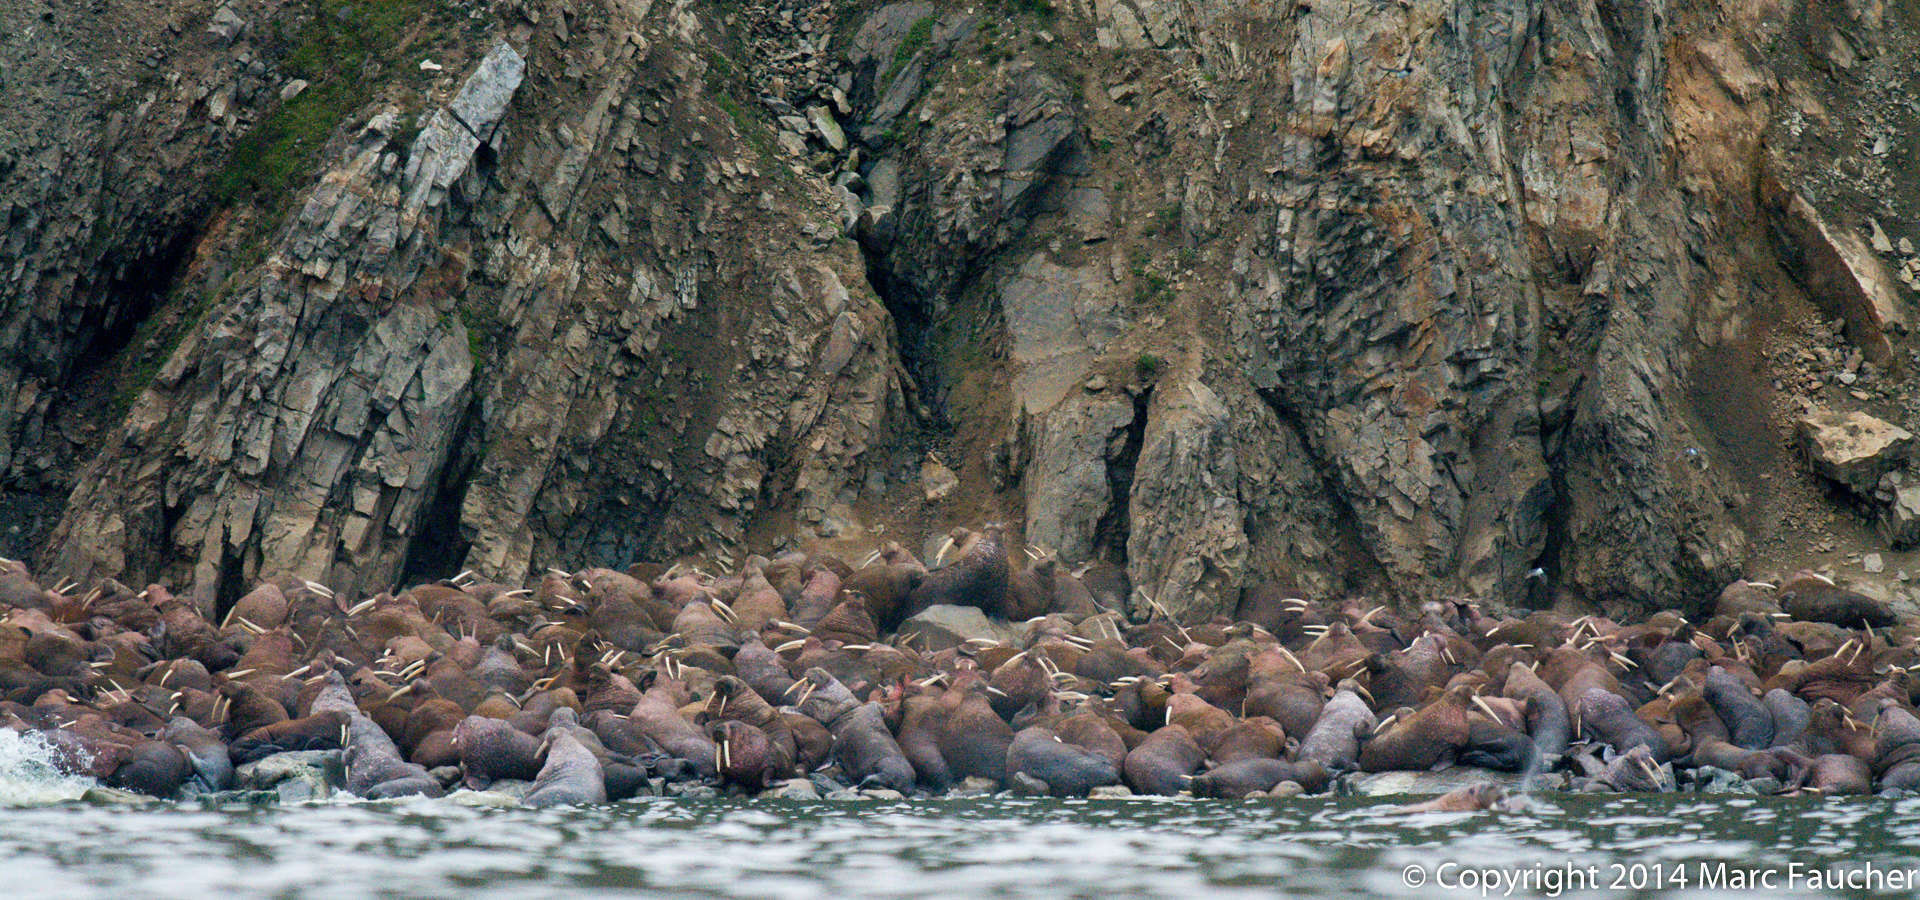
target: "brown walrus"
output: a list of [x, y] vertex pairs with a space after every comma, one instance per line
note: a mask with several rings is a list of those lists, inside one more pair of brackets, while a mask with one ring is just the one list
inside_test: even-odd
[[1504, 788], [1490, 782], [1482, 782], [1452, 791], [1429, 800], [1399, 807], [1396, 811], [1404, 813], [1445, 812], [1467, 812], [1494, 809], [1504, 809], [1508, 798]]

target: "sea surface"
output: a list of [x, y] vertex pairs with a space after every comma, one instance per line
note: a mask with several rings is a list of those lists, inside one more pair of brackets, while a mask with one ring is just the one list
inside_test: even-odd
[[1917, 896], [1920, 888], [1920, 799], [1541, 794], [1518, 812], [1402, 814], [1395, 808], [1409, 798], [1324, 797], [1238, 802], [1153, 799], [1063, 801], [1009, 797], [896, 801], [842, 801], [641, 799], [594, 807], [544, 810], [488, 807], [457, 799], [262, 805], [157, 802], [129, 805], [80, 800], [91, 782], [54, 773], [35, 747], [0, 732], [0, 891], [7, 897], [535, 897], [584, 895], [783, 898], [930, 897], [1326, 897]]

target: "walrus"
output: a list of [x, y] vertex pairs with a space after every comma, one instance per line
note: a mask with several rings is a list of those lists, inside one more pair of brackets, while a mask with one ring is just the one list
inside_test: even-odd
[[1403, 813], [1442, 812], [1469, 812], [1504, 808], [1508, 797], [1503, 787], [1489, 782], [1482, 782], [1455, 790], [1423, 802], [1401, 806], [1395, 811]]
[[1189, 780], [1207, 756], [1183, 726], [1172, 724], [1157, 730], [1127, 754], [1122, 766], [1126, 781], [1138, 793], [1171, 796], [1186, 788]]
[[1119, 771], [1107, 757], [1064, 742], [1051, 730], [1041, 726], [1033, 726], [1016, 733], [1008, 748], [1006, 768], [1010, 778], [1017, 774], [1026, 776], [1046, 785], [1048, 794], [1055, 797], [1084, 797], [1095, 787], [1118, 784], [1120, 779]]
[[607, 802], [607, 794], [600, 765], [594, 755], [565, 728], [554, 728], [543, 741], [545, 745], [545, 761], [531, 787], [521, 801], [527, 806], [544, 807]]
[[935, 605], [975, 606], [990, 616], [1005, 618], [1010, 569], [1003, 543], [1003, 526], [989, 523], [983, 530], [970, 551], [954, 564], [930, 572], [908, 595], [903, 618], [908, 618]]
[[208, 792], [227, 790], [233, 782], [234, 768], [228, 747], [214, 732], [185, 717], [175, 716], [162, 730], [161, 737], [175, 745], [187, 758], [194, 771], [193, 780], [201, 790]]
[[1838, 586], [1831, 579], [1803, 569], [1789, 578], [1779, 587], [1780, 606], [1795, 619], [1830, 623], [1850, 628], [1863, 623], [1874, 628], [1890, 627], [1896, 624], [1896, 618], [1885, 602]]
[[1801, 739], [1811, 722], [1812, 715], [1810, 705], [1804, 700], [1781, 688], [1774, 688], [1767, 691], [1761, 699], [1773, 721], [1773, 736], [1769, 746], [1776, 748], [1796, 745]]
[[1471, 690], [1464, 686], [1457, 686], [1409, 716], [1397, 718], [1366, 741], [1358, 756], [1359, 767], [1366, 772], [1399, 771], [1422, 771], [1446, 766], [1452, 762], [1457, 751], [1468, 743], [1470, 735], [1466, 703]]
[[887, 726], [884, 713], [878, 703], [859, 703], [848, 689], [825, 670], [816, 667], [808, 669], [802, 677], [813, 688], [799, 705], [801, 712], [825, 725], [834, 737], [834, 757], [850, 780], [863, 787], [882, 787], [904, 792], [911, 790], [916, 778], [915, 771]]
[[1770, 746], [1774, 735], [1774, 723], [1771, 711], [1748, 690], [1747, 686], [1720, 666], [1713, 666], [1708, 671], [1702, 693], [1728, 730], [1730, 743], [1745, 750], [1759, 750]]
[[1357, 768], [1362, 742], [1370, 738], [1377, 723], [1376, 717], [1347, 682], [1343, 681], [1340, 690], [1325, 704], [1321, 716], [1302, 740], [1296, 755], [1296, 760], [1316, 762], [1331, 771], [1349, 771]]
[[677, 708], [667, 702], [663, 690], [651, 690], [645, 692], [628, 716], [629, 723], [673, 757], [686, 761], [700, 778], [716, 776], [713, 755], [715, 747], [710, 738], [692, 723], [682, 716]]
[[173, 797], [193, 772], [187, 756], [168, 742], [156, 740], [147, 740], [134, 745], [126, 758], [107, 781], [109, 785], [161, 798]]
[[796, 680], [785, 668], [781, 658], [756, 637], [750, 637], [743, 642], [732, 660], [735, 670], [735, 675], [749, 686], [767, 703], [776, 705], [784, 703]]
[[418, 794], [437, 797], [445, 792], [423, 766], [407, 762], [401, 757], [398, 746], [371, 718], [360, 712], [338, 671], [328, 671], [324, 687], [311, 706], [315, 713], [340, 712], [348, 716], [348, 733], [343, 756], [346, 773], [346, 787], [349, 792], [366, 799], [381, 799]]
[[249, 730], [230, 745], [228, 752], [235, 764], [246, 764], [281, 752], [342, 749], [345, 745], [350, 715], [338, 710], [327, 710], [296, 719], [288, 719]]
[[880, 561], [857, 570], [845, 579], [843, 586], [848, 592], [857, 592], [867, 597], [869, 610], [876, 623], [886, 632], [897, 629], [909, 596], [925, 579], [927, 570], [896, 543], [889, 542], [880, 549]]
[[756, 794], [776, 780], [783, 780], [791, 775], [790, 764], [763, 730], [744, 721], [722, 720], [708, 724], [708, 734], [715, 744], [715, 766], [723, 784], [734, 784]]
[[902, 698], [901, 724], [896, 733], [896, 740], [915, 772], [918, 783], [936, 792], [946, 791], [952, 784], [954, 777], [940, 750], [939, 741], [943, 725], [944, 711], [938, 697], [916, 694]]
[[1277, 721], [1285, 735], [1302, 736], [1309, 732], [1322, 713], [1325, 701], [1323, 692], [1329, 685], [1325, 675], [1317, 671], [1297, 673], [1265, 679], [1256, 679], [1250, 686], [1241, 710], [1243, 716], [1265, 716]]
[[1920, 789], [1920, 720], [1891, 699], [1884, 699], [1874, 725], [1879, 734], [1872, 765], [1878, 791]]
[[1793, 791], [1813, 791], [1829, 795], [1862, 795], [1871, 793], [1873, 774], [1867, 763], [1859, 758], [1844, 754], [1823, 754], [1806, 761], [1797, 771], [1795, 779], [1786, 786]]
[[1637, 717], [1625, 699], [1619, 695], [1600, 688], [1590, 688], [1580, 699], [1578, 712], [1583, 734], [1608, 745], [1617, 753], [1627, 753], [1637, 746], [1646, 746], [1653, 762], [1665, 762], [1671, 754], [1666, 741], [1655, 728]]
[[1291, 781], [1300, 785], [1308, 793], [1318, 793], [1325, 790], [1331, 781], [1331, 776], [1324, 766], [1315, 761], [1289, 762], [1277, 759], [1251, 758], [1221, 765], [1191, 779], [1187, 785], [1195, 796], [1228, 799], [1239, 799], [1255, 793], [1271, 790], [1283, 781]]
[[987, 700], [986, 685], [976, 671], [963, 673], [955, 678], [952, 687], [940, 697], [941, 707], [939, 745], [942, 756], [953, 778], [984, 777], [998, 785], [1005, 783], [1007, 750], [1013, 738], [1013, 732], [1007, 722], [996, 714]]
[[500, 720], [470, 714], [455, 726], [451, 742], [458, 752], [466, 787], [483, 791], [498, 779], [529, 780], [538, 777], [541, 767], [540, 752], [541, 740]]

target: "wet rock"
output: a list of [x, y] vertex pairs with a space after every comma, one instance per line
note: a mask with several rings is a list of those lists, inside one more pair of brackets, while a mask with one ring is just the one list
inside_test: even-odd
[[1088, 794], [1088, 799], [1124, 799], [1134, 797], [1133, 792], [1127, 787], [1123, 785], [1103, 785], [1093, 787]]
[[136, 805], [155, 802], [155, 798], [132, 791], [104, 786], [90, 787], [80, 798], [82, 801], [100, 805]]
[[326, 798], [345, 782], [340, 750], [321, 750], [278, 753], [235, 768], [234, 783], [236, 789], [272, 791], [284, 802], [296, 802]]
[[816, 800], [821, 799], [821, 794], [817, 787], [808, 779], [798, 778], [779, 783], [763, 793], [762, 796], [780, 799], [797, 800]]
[[500, 809], [517, 808], [522, 804], [519, 798], [502, 791], [490, 789], [484, 791], [462, 790], [455, 791], [447, 795], [448, 800], [459, 805], [478, 808], [493, 808]]
[[[1352, 775], [1344, 780], [1348, 792], [1362, 796], [1380, 796], [1405, 794], [1432, 795], [1443, 794], [1483, 782], [1492, 782], [1512, 793], [1518, 793], [1526, 779], [1523, 774], [1498, 772], [1471, 767], [1455, 766], [1438, 772], [1412, 772], [1398, 771]], [[1559, 786], [1562, 777], [1555, 772], [1536, 776], [1533, 787], [1538, 790], [1554, 790]]]
[[711, 799], [720, 795], [713, 786], [697, 782], [671, 782], [665, 786], [665, 796], [687, 799]]
[[870, 800], [905, 800], [905, 795], [897, 790], [882, 788], [868, 789], [859, 791], [860, 797]]

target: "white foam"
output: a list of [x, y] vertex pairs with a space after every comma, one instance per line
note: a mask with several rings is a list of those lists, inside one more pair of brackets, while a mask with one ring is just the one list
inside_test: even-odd
[[44, 736], [36, 732], [22, 734], [0, 727], [0, 806], [14, 807], [44, 805], [77, 799], [99, 783], [93, 778], [63, 773], [56, 763], [57, 752]]

